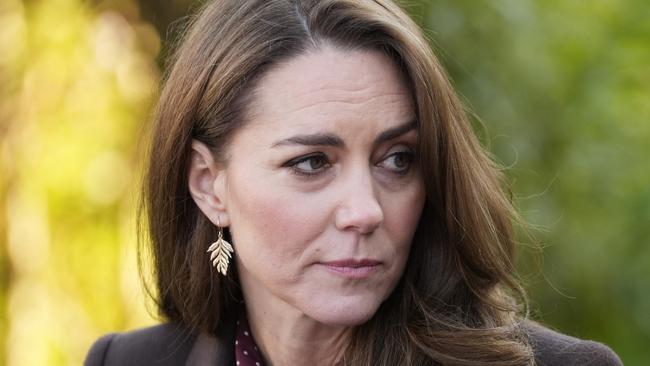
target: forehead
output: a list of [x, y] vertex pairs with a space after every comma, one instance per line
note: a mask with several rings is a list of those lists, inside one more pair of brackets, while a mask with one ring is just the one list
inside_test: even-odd
[[371, 125], [396, 125], [414, 118], [414, 108], [412, 98], [406, 81], [390, 57], [379, 51], [367, 50], [348, 51], [329, 46], [325, 46], [319, 49], [307, 52], [271, 68], [259, 81], [250, 109], [251, 123], [259, 126], [272, 124], [274, 129], [279, 129], [299, 126], [308, 129], [321, 129], [329, 125], [335, 128], [344, 126], [349, 127], [356, 122], [367, 127]]

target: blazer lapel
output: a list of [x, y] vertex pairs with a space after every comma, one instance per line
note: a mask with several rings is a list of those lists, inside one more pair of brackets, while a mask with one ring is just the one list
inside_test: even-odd
[[230, 366], [235, 364], [234, 349], [234, 339], [235, 335], [233, 326], [228, 326], [227, 330], [223, 332], [221, 336], [217, 337], [206, 333], [202, 333], [197, 336], [186, 362], [185, 366]]

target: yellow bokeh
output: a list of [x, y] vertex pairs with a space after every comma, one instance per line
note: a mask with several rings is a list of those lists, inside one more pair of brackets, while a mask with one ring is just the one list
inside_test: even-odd
[[127, 19], [118, 11], [89, 7], [87, 2], [76, 0], [45, 0], [25, 3], [11, 0], [2, 2], [0, 9], [0, 102], [2, 157], [0, 168], [0, 201], [4, 211], [0, 218], [2, 272], [7, 275], [0, 296], [6, 315], [0, 322], [0, 357], [9, 365], [80, 365], [90, 345], [101, 333], [147, 325], [155, 322], [145, 309], [145, 299], [138, 278], [135, 248], [135, 209], [138, 151], [134, 148], [138, 134], [150, 114], [160, 74], [154, 59], [160, 49], [160, 40], [153, 26], [138, 19]]

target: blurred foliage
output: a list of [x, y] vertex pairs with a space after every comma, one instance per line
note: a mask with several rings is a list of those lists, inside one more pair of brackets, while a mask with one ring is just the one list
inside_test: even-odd
[[153, 26], [106, 6], [102, 11], [77, 0], [20, 1], [3, 0], [0, 6], [0, 115], [2, 119], [2, 149], [0, 189], [2, 216], [3, 287], [0, 296], [4, 316], [0, 333], [2, 358], [9, 365], [37, 365], [80, 364], [91, 341], [102, 332], [152, 323], [144, 309], [133, 253], [135, 249], [133, 223], [133, 188], [138, 175], [137, 136], [143, 122], [147, 117], [156, 92], [159, 72], [155, 60], [160, 44], [157, 30]]
[[[544, 247], [541, 265], [536, 250], [523, 250], [520, 266], [532, 299], [533, 316], [568, 334], [604, 342], [612, 346], [628, 365], [641, 365], [650, 355], [646, 346], [650, 341], [650, 287], [650, 165], [650, 3], [645, 0], [482, 0], [409, 0], [407, 7], [426, 31], [471, 112], [481, 138], [507, 170], [517, 204]], [[156, 322], [146, 312], [135, 259], [134, 202], [141, 166], [138, 138], [155, 102], [162, 63], [183, 17], [198, 5], [185, 0], [161, 1], [2, 0], [0, 7], [0, 325], [0, 358], [8, 365], [79, 365], [92, 341], [105, 332], [130, 329]]]
[[457, 0], [441, 1], [435, 0], [424, 7], [422, 18], [459, 91], [476, 114], [489, 133], [483, 139], [508, 170], [517, 204], [528, 221], [539, 229], [534, 233], [545, 247], [541, 269], [535, 262], [535, 251], [524, 251], [520, 268], [527, 280], [534, 317], [572, 335], [604, 342], [612, 346], [628, 365], [640, 365], [650, 358], [647, 346], [650, 341], [650, 245], [650, 53], [650, 2], [602, 0], [588, 1], [553, 0], [537, 1], [505, 0], [489, 1]]

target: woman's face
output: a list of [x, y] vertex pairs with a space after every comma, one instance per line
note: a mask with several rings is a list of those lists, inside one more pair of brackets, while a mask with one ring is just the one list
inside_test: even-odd
[[425, 197], [423, 182], [414, 157], [417, 136], [414, 105], [406, 84], [390, 59], [381, 53], [373, 51], [344, 51], [331, 47], [325, 47], [276, 66], [260, 80], [248, 123], [234, 135], [228, 150], [229, 158], [222, 183], [223, 201], [232, 236], [241, 286], [248, 306], [260, 306], [268, 311], [292, 311], [329, 325], [356, 325], [368, 320], [393, 290], [403, 272]]

